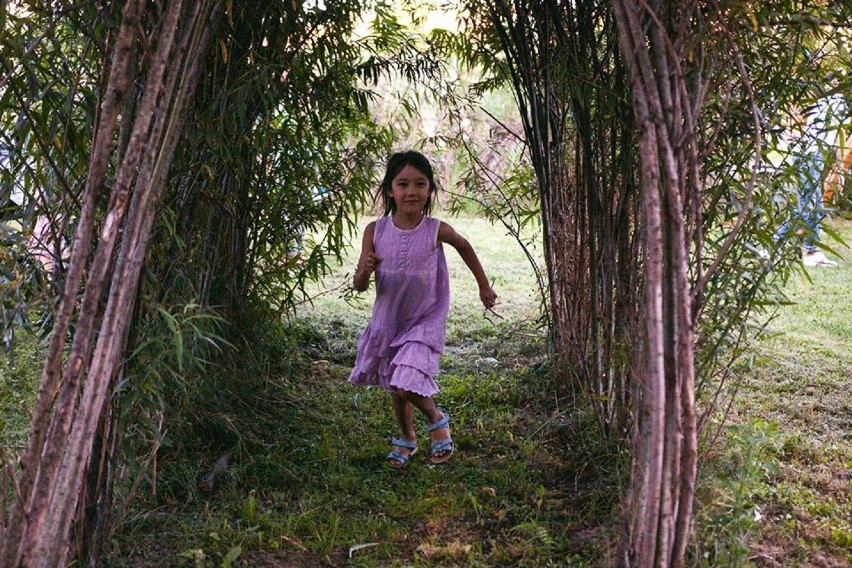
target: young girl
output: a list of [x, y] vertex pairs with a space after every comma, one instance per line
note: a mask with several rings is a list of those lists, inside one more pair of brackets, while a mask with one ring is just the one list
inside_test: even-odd
[[376, 273], [376, 297], [370, 322], [359, 340], [356, 361], [348, 382], [358, 385], [378, 385], [391, 394], [394, 411], [402, 436], [391, 440], [395, 448], [387, 457], [388, 464], [397, 468], [403, 467], [417, 451], [416, 435], [413, 424], [413, 407], [425, 415], [431, 440], [431, 461], [436, 464], [448, 461], [454, 449], [449, 427], [449, 416], [437, 408], [432, 398], [439, 390], [434, 378], [439, 371], [439, 358], [444, 346], [449, 302], [449, 277], [442, 244], [447, 243], [457, 250], [477, 281], [480, 298], [487, 309], [493, 307], [497, 297], [470, 243], [447, 224], [430, 216], [433, 194], [437, 188], [429, 161], [416, 150], [394, 154], [390, 157], [384, 178], [379, 189], [385, 209], [384, 217], [367, 225], [363, 239], [361, 255], [353, 279], [354, 288], [359, 292], [368, 289], [371, 275]]

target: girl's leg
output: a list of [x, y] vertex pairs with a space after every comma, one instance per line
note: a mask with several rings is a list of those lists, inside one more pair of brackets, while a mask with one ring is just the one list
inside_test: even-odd
[[[394, 411], [403, 439], [410, 442], [416, 442], [416, 434], [413, 423], [413, 409], [412, 404], [401, 394], [405, 391], [394, 391], [392, 394], [392, 402]], [[396, 449], [406, 456], [409, 456], [413, 450], [405, 447], [397, 446]], [[389, 459], [390, 464], [396, 467], [403, 465], [398, 461], [393, 459]]]
[[[434, 424], [444, 417], [443, 413], [436, 406], [432, 397], [427, 397], [408, 391], [398, 390], [399, 396], [412, 405], [418, 408], [425, 416], [429, 424]], [[444, 440], [450, 437], [449, 427], [443, 427], [430, 432], [431, 441], [437, 441]], [[450, 450], [439, 452], [432, 457], [436, 458], [441, 458], [450, 453]]]

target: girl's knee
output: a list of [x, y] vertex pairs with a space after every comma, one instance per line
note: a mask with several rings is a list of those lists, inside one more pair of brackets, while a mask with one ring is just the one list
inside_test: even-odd
[[411, 391], [409, 391], [402, 389], [398, 389], [394, 391], [394, 395], [400, 397], [401, 399], [415, 404], [425, 402], [423, 401], [428, 401], [432, 397], [426, 397]]
[[405, 390], [400, 389], [396, 389], [392, 391], [392, 396], [395, 401], [407, 403], [414, 403], [413, 395], [415, 394]]

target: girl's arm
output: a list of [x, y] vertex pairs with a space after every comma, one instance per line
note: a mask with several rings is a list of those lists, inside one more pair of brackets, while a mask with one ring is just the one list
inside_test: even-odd
[[373, 243], [376, 223], [373, 221], [366, 227], [362, 242], [362, 248], [361, 253], [355, 273], [353, 277], [353, 286], [356, 291], [361, 292], [365, 291], [369, 286], [371, 276], [383, 259], [376, 256]]
[[438, 237], [439, 242], [448, 244], [455, 248], [474, 276], [478, 285], [480, 298], [483, 304], [487, 308], [492, 308], [495, 304], [497, 296], [490, 284], [482, 266], [472, 246], [465, 238], [460, 235], [449, 225], [442, 221], [439, 228]]

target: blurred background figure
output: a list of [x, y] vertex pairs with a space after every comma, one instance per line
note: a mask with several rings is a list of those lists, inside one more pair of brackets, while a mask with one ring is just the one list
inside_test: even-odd
[[804, 266], [835, 266], [838, 262], [828, 259], [819, 247], [822, 221], [827, 213], [823, 201], [834, 193], [834, 183], [826, 183], [829, 173], [838, 161], [838, 155], [852, 160], [842, 128], [847, 121], [847, 105], [841, 95], [832, 95], [821, 99], [806, 110], [803, 129], [800, 136], [792, 141], [789, 155], [796, 167], [798, 173], [797, 198], [790, 216], [779, 228], [775, 240], [782, 241], [788, 237], [791, 230], [802, 237], [803, 254], [802, 258]]

